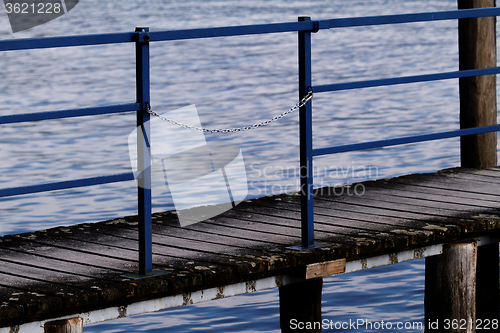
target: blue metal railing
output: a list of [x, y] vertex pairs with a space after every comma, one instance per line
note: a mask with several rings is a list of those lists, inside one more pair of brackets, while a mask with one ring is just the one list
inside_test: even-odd
[[[438, 80], [500, 73], [500, 67], [493, 68], [363, 81], [313, 86], [312, 82], [311, 65], [311, 33], [324, 29], [374, 25], [406, 23], [479, 17], [500, 16], [500, 8], [484, 8], [441, 12], [350, 18], [313, 21], [308, 17], [300, 17], [298, 22], [170, 31], [150, 32], [148, 28], [136, 28], [136, 32], [9, 40], [0, 41], [0, 51], [9, 51], [31, 49], [125, 43], [136, 43], [136, 103], [121, 104], [108, 106], [45, 112], [0, 116], [0, 124], [6, 124], [23, 122], [128, 112], [137, 112], [137, 126], [142, 129], [143, 135], [137, 135], [138, 155], [138, 170], [145, 170], [138, 179], [139, 243], [139, 274], [146, 275], [152, 271], [151, 194], [150, 185], [151, 179], [149, 153], [150, 143], [149, 114], [147, 110], [150, 104], [150, 67], [149, 44], [154, 42], [174, 40], [288, 32], [298, 32], [299, 62], [299, 100], [311, 90], [315, 93]], [[312, 138], [312, 102], [308, 101], [299, 111], [300, 127], [301, 202], [302, 208], [302, 240], [301, 247], [306, 248], [314, 245], [313, 199], [312, 194], [313, 182], [312, 169], [313, 157], [328, 154], [432, 140], [496, 131], [500, 131], [500, 125], [486, 126], [445, 132], [331, 147], [313, 149]], [[119, 174], [19, 187], [0, 189], [0, 197], [5, 197], [133, 180], [135, 175], [131, 172]]]

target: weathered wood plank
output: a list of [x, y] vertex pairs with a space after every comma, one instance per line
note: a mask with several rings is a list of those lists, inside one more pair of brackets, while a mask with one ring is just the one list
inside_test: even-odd
[[332, 275], [344, 273], [346, 268], [346, 259], [336, 259], [338, 260], [329, 261], [307, 265], [305, 271], [305, 279], [320, 278], [327, 277]]
[[44, 325], [44, 329], [46, 333], [83, 333], [83, 319], [80, 317], [76, 317], [74, 318], [66, 319], [48, 322]]
[[[357, 205], [352, 201], [337, 202], [336, 198], [330, 198], [326, 196], [316, 196], [315, 205], [316, 212], [321, 212], [326, 215], [342, 217], [348, 219], [355, 218], [365, 221], [370, 221], [377, 224], [376, 229], [385, 224], [396, 226], [403, 229], [412, 229], [410, 231], [414, 231], [419, 229], [428, 230], [440, 230], [439, 224], [445, 224], [445, 228], [460, 228], [461, 225], [468, 226], [470, 231], [480, 224], [476, 221], [470, 221], [447, 216], [434, 215], [427, 213], [426, 215], [418, 213], [420, 210], [414, 207], [401, 206], [396, 204], [360, 199], [364, 203]], [[283, 200], [296, 205], [287, 209], [300, 211], [300, 201], [291, 195], [290, 197], [283, 197]], [[262, 200], [255, 204], [268, 204], [270, 200]], [[276, 202], [272, 205], [279, 205]], [[350, 199], [355, 201], [355, 198]], [[414, 212], [405, 211], [410, 210]]]
[[391, 215], [398, 217], [406, 217], [411, 219], [426, 220], [433, 218], [457, 218], [470, 216], [469, 212], [463, 213], [463, 210], [455, 211], [448, 209], [419, 206], [409, 203], [405, 203], [400, 200], [394, 199], [394, 197], [390, 197], [385, 200], [379, 197], [367, 195], [361, 199], [349, 197], [341, 197], [343, 198], [321, 196], [315, 197], [320, 200], [318, 205], [323, 205], [327, 202], [331, 202], [330, 206], [350, 205], [352, 210], [357, 210], [364, 206], [375, 213], [383, 214], [392, 211]]
[[7, 272], [13, 272], [27, 278], [35, 278], [51, 282], [60, 282], [74, 287], [76, 286], [85, 289], [92, 289], [96, 283], [107, 293], [100, 296], [107, 299], [116, 298], [121, 299], [133, 296], [136, 292], [137, 285], [133, 285], [121, 276], [123, 273], [96, 267], [41, 257], [33, 254], [24, 254], [6, 249], [0, 249], [0, 266]]
[[494, 175], [499, 172], [484, 169], [482, 170], [466, 170], [466, 171], [454, 169], [448, 170], [442, 170], [439, 174], [449, 178], [468, 180], [478, 182], [484, 182], [496, 184], [500, 184], [500, 180]]
[[[76, 253], [83, 258], [89, 255], [98, 263], [100, 259], [105, 263], [109, 262], [109, 259], [117, 260], [126, 263], [127, 261], [132, 262], [137, 266], [138, 256], [136, 252], [127, 248], [121, 248], [112, 246], [89, 243], [85, 241], [73, 240], [70, 243], [67, 239], [54, 235], [48, 235], [44, 232], [36, 233], [36, 238], [33, 237], [34, 234], [18, 235], [18, 238], [29, 241], [36, 244], [40, 247], [58, 248], [60, 250], [68, 250], [68, 254], [72, 254]], [[196, 264], [193, 260], [193, 264], [184, 263], [182, 260], [178, 260], [175, 267], [179, 267], [177, 271], [171, 271], [172, 266], [164, 265], [160, 263], [155, 266], [158, 268], [165, 268], [172, 273], [160, 277], [169, 281], [173, 289], [181, 289], [196, 285], [202, 285], [202, 274], [189, 271], [185, 266], [191, 266]], [[165, 257], [158, 256], [154, 256], [158, 263]], [[2, 244], [10, 244], [8, 235]], [[140, 280], [136, 285], [141, 286], [147, 280]], [[161, 281], [160, 284], [164, 285], [165, 281]], [[129, 271], [129, 273], [135, 273], [135, 271]], [[14, 242], [17, 240], [11, 240]]]
[[408, 179], [405, 180], [401, 179], [403, 177], [398, 177], [385, 180], [384, 183], [397, 185], [405, 188], [416, 193], [431, 193], [436, 195], [440, 195], [444, 197], [467, 199], [478, 200], [485, 202], [485, 204], [489, 203], [493, 203], [500, 202], [499, 196], [477, 193], [471, 193], [454, 190], [446, 187], [433, 185], [429, 186], [421, 181], [412, 181]]
[[[223, 217], [230, 216], [246, 216], [246, 219], [252, 219], [254, 222], [247, 220], [240, 224], [248, 227], [252, 226], [258, 230], [265, 230], [269, 229], [273, 232], [284, 232], [282, 233], [297, 235], [299, 242], [300, 240], [300, 219], [298, 216], [297, 212], [290, 212], [287, 216], [281, 215], [263, 214], [265, 210], [253, 210], [246, 205], [247, 211], [243, 205], [243, 207], [237, 206], [236, 208], [223, 214]], [[328, 240], [334, 243], [342, 243], [340, 244], [354, 243], [357, 232], [364, 232], [364, 230], [354, 228], [350, 228], [348, 235], [340, 229], [325, 228], [323, 225], [318, 224], [315, 235], [318, 240]]]
[[449, 200], [447, 201], [437, 196], [427, 195], [425, 199], [421, 195], [413, 193], [413, 196], [406, 194], [401, 191], [390, 191], [386, 189], [378, 187], [368, 187], [362, 198], [378, 201], [381, 201], [393, 203], [399, 203], [414, 206], [441, 210], [452, 216], [456, 216], [456, 212], [465, 212], [484, 211], [485, 208], [491, 209], [492, 207], [496, 207], [500, 208], [500, 203], [496, 203], [496, 205], [487, 205], [480, 201], [476, 201], [474, 205], [470, 205], [471, 201], [459, 203], [455, 200]]
[[39, 318], [42, 313], [50, 311], [61, 311], [64, 307], [64, 298], [65, 292], [50, 285], [40, 287], [33, 284], [32, 280], [19, 278], [17, 282], [24, 284], [22, 285], [33, 286], [29, 289], [20, 289], [15, 287], [16, 280], [9, 284], [11, 277], [0, 273], [0, 281], [4, 281], [0, 285], [0, 318], [0, 322], [7, 326], [19, 322], [19, 319], [24, 317]]
[[490, 196], [490, 200], [494, 200], [496, 201], [500, 200], [500, 193], [497, 184], [480, 183], [468, 180], [452, 179], [441, 175], [431, 174], [423, 175], [418, 174], [414, 175], [404, 176], [387, 180], [402, 183], [418, 185], [425, 187], [444, 189], [465, 193], [469, 195], [473, 195], [477, 194], [482, 195], [486, 194]]
[[[250, 240], [255, 241], [269, 245], [281, 245], [297, 241], [297, 237], [290, 237], [282, 234], [278, 234], [271, 236], [264, 230], [251, 230], [239, 228], [236, 220], [231, 226], [223, 223], [217, 223], [217, 219], [214, 219], [198, 223], [183, 227], [171, 226], [176, 234], [180, 229], [192, 232], [192, 237], [197, 237], [198, 234], [202, 234], [211, 237], [211, 235], [226, 236], [236, 242], [246, 242], [246, 240]], [[162, 219], [157, 219], [153, 224], [153, 232], [155, 232], [154, 225], [157, 224], [169, 225], [168, 218], [169, 218], [168, 214], [164, 214], [165, 223]]]
[[[315, 222], [317, 229], [325, 232], [329, 232], [337, 234], [352, 235], [357, 235], [360, 231], [365, 235], [371, 234], [375, 236], [377, 232], [388, 232], [394, 227], [388, 224], [368, 222], [366, 221], [326, 215], [331, 211], [324, 209], [322, 211], [321, 207], [316, 207]], [[273, 217], [292, 218], [298, 219], [297, 215], [300, 211], [300, 205], [291, 203], [273, 203], [272, 206], [264, 204], [268, 203], [260, 201], [254, 205], [247, 205], [239, 207], [235, 210], [246, 212], [250, 212], [255, 213], [259, 211]]]
[[[433, 219], [438, 223], [440, 220], [438, 216], [432, 215], [432, 219], [425, 215], [407, 215], [405, 211], [401, 209], [397, 209], [397, 205], [385, 205], [389, 208], [384, 209], [376, 200], [363, 205], [355, 205], [356, 198], [349, 199], [342, 201], [336, 201], [337, 197], [331, 198], [324, 196], [316, 196], [317, 202], [315, 200], [315, 212], [319, 215], [342, 218], [348, 221], [354, 221], [353, 226], [357, 222], [365, 222], [371, 224], [371, 229], [380, 227], [384, 225], [397, 226], [412, 229], [425, 229]], [[261, 205], [296, 211], [300, 211], [300, 202], [297, 198], [282, 196], [282, 200], [292, 205], [287, 206], [267, 200], [259, 200], [254, 203], [257, 205]], [[452, 219], [446, 218], [446, 223], [449, 224]], [[391, 203], [390, 196], [386, 201]], [[398, 212], [403, 211], [404, 215]]]
[[[482, 220], [468, 220], [435, 216], [426, 220], [420, 216], [420, 220], [401, 218], [398, 219], [399, 212], [395, 212], [391, 210], [387, 210], [383, 213], [387, 216], [378, 216], [368, 215], [368, 220], [377, 221], [377, 218], [382, 219], [377, 222], [372, 222], [371, 231], [385, 232], [385, 228], [391, 229], [387, 233], [393, 237], [396, 235], [410, 237], [410, 244], [425, 244], [432, 241], [437, 241], [451, 235], [457, 236], [461, 233], [473, 232], [477, 230], [484, 230], [486, 222]], [[316, 202], [320, 200], [315, 200], [316, 221], [320, 221], [318, 214], [321, 212], [326, 214], [335, 215], [343, 214], [345, 219], [346, 223], [350, 223], [350, 216], [360, 218], [358, 211], [364, 209], [367, 213], [371, 210], [379, 213], [380, 211], [375, 204], [372, 208], [358, 206], [353, 204], [342, 208], [346, 211], [338, 211], [339, 203], [334, 201]], [[292, 196], [288, 198], [281, 196], [283, 201], [290, 201], [296, 205], [288, 207], [288, 211], [293, 210], [300, 211], [300, 202]], [[282, 205], [273, 201], [265, 200], [258, 200], [256, 204], [261, 205], [270, 204], [274, 206]], [[402, 246], [402, 239], [397, 243]], [[397, 218], [387, 217], [391, 215]], [[324, 207], [331, 210], [324, 210]], [[393, 238], [396, 242], [398, 238]]]
[[[91, 290], [74, 287], [59, 283], [48, 283], [36, 278], [31, 277], [29, 278], [14, 274], [0, 273], [0, 285], [1, 295], [11, 302], [22, 306], [26, 315], [40, 318], [47, 313], [59, 314], [60, 315], [72, 309], [87, 308], [91, 305], [98, 304], [100, 300], [98, 289]], [[18, 320], [21, 318], [10, 318], [6, 321], [13, 321]]]
[[417, 186], [406, 185], [402, 184], [385, 182], [367, 182], [363, 184], [370, 193], [379, 193], [385, 196], [391, 196], [416, 199], [422, 200], [424, 205], [428, 203], [431, 207], [436, 203], [451, 203], [458, 207], [467, 206], [476, 207], [484, 209], [491, 209], [491, 207], [500, 206], [500, 202], [474, 199], [467, 197], [451, 196], [455, 192], [450, 191], [444, 192], [438, 192], [428, 188], [424, 189]]
[[33, 242], [29, 237], [25, 240], [20, 237], [10, 238], [5, 236], [0, 244], [0, 249], [3, 249], [16, 252], [22, 255], [32, 255], [38, 257], [59, 260], [63, 262], [75, 263], [93, 267], [102, 268], [119, 273], [124, 274], [129, 272], [138, 270], [138, 265], [136, 261], [123, 258], [115, 258], [107, 256], [102, 256], [93, 253], [87, 252], [83, 255], [79, 249], [69, 249], [64, 247], [54, 246], [49, 246], [48, 244]]

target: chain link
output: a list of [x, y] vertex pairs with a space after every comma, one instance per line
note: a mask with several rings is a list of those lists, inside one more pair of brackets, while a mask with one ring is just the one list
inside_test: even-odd
[[224, 129], [211, 129], [198, 127], [178, 122], [175, 120], [171, 119], [159, 114], [151, 109], [148, 103], [148, 113], [172, 124], [188, 129], [209, 133], [231, 133], [245, 131], [265, 126], [280, 119], [289, 114], [293, 112], [299, 108], [305, 105], [313, 96], [313, 92], [309, 91], [306, 96], [302, 99], [290, 109], [284, 112], [279, 115], [265, 121], [252, 125], [243, 127]]

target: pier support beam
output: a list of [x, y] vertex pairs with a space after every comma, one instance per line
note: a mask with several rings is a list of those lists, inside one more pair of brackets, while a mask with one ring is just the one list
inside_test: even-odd
[[497, 242], [492, 244], [478, 247], [477, 277], [476, 288], [476, 317], [481, 323], [490, 322], [494, 319], [498, 318], [499, 314], [499, 260], [499, 247]]
[[68, 319], [47, 322], [44, 326], [45, 333], [83, 333], [83, 319], [80, 317], [76, 317]]
[[303, 282], [283, 286], [279, 288], [280, 307], [280, 320], [281, 332], [285, 333], [292, 332], [321, 333], [321, 299], [323, 282], [323, 278], [314, 278], [316, 279], [307, 280]]
[[[459, 19], [458, 27], [459, 33], [459, 69], [464, 70], [496, 67], [496, 17]], [[493, 125], [497, 123], [496, 80], [496, 75], [487, 75], [485, 76], [468, 77], [459, 79], [460, 100], [460, 128], [466, 128], [480, 126]], [[461, 137], [461, 166], [472, 168], [485, 168], [497, 166], [497, 132], [488, 133]], [[458, 0], [458, 9], [496, 7], [496, 0]]]
[[[477, 257], [477, 243], [473, 242], [449, 244], [443, 247], [443, 254], [426, 258], [425, 267], [425, 332], [475, 332], [476, 312], [476, 279]], [[498, 261], [495, 266], [498, 268]]]

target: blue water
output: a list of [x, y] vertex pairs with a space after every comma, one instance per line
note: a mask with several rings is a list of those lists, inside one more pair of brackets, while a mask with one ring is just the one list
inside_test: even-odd
[[[159, 112], [166, 112], [195, 103], [203, 125], [214, 128], [244, 126], [270, 118], [292, 107], [297, 101], [297, 36], [293, 33], [156, 43], [151, 46], [152, 107]], [[130, 31], [137, 26], [149, 26], [152, 31], [292, 21], [307, 14], [314, 19], [449, 10], [456, 9], [456, 0], [424, 1], [371, 0], [251, 1], [160, 1], [148, 0], [114, 1], [80, 0], [80, 4], [67, 14], [53, 21], [26, 31], [12, 34], [4, 11], [0, 11], [0, 35], [2, 39]], [[0, 54], [0, 115], [55, 110], [135, 101], [135, 71], [134, 44], [6, 52]], [[126, 138], [134, 128], [135, 114], [120, 114], [0, 126], [0, 184], [2, 188], [131, 171]], [[458, 66], [457, 24], [454, 20], [431, 23], [368, 27], [323, 31], [313, 35], [313, 84], [319, 84], [456, 70]], [[314, 96], [314, 146], [319, 147], [393, 137], [411, 133], [439, 131], [458, 128], [458, 80], [435, 82], [323, 94]], [[414, 261], [325, 280], [323, 316], [335, 322], [362, 319], [373, 321], [423, 321], [423, 261]], [[4, 199], [0, 201], [0, 235], [137, 214], [136, 191], [133, 182], [129, 182]], [[87, 327], [85, 332], [193, 332], [197, 331], [230, 332], [275, 332], [279, 331], [277, 291], [272, 290]], [[318, 186], [360, 181], [417, 172], [430, 172], [459, 164], [459, 143], [456, 138], [441, 141], [315, 158], [315, 182]], [[244, 154], [251, 197], [296, 190], [298, 182], [297, 117], [295, 113], [265, 128], [222, 137], [210, 134], [206, 140], [228, 140], [240, 146]], [[171, 202], [160, 195], [154, 199], [154, 211], [171, 208]], [[367, 169], [376, 171], [369, 173], [350, 172]]]

